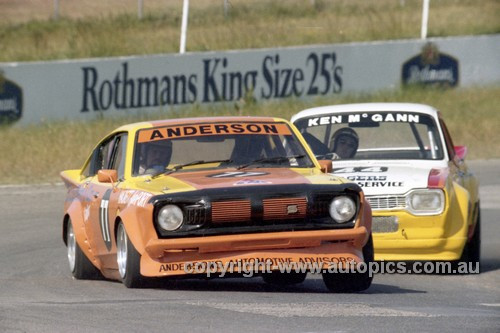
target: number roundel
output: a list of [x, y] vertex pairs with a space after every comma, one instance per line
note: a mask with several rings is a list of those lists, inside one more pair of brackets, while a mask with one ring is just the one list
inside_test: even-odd
[[101, 201], [99, 212], [99, 218], [102, 236], [107, 249], [109, 252], [111, 249], [111, 238], [109, 218], [109, 200], [111, 196], [112, 190], [108, 189], [105, 193]]

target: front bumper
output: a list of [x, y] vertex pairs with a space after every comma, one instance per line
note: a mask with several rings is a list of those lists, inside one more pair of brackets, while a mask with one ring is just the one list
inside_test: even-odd
[[[467, 236], [468, 226], [466, 217], [452, 214], [447, 210], [443, 214], [435, 216], [415, 216], [406, 212], [394, 211], [390, 212], [378, 211], [373, 213], [373, 236], [375, 255], [375, 260], [398, 261], [414, 260], [421, 261], [447, 261], [456, 260], [460, 258], [467, 240]], [[377, 225], [378, 221], [378, 217], [390, 217], [395, 218], [398, 222], [396, 229], [388, 232], [377, 232], [377, 230], [384, 229]]]
[[197, 263], [217, 263], [218, 268], [238, 261], [247, 262], [273, 262], [271, 269], [279, 269], [278, 263], [314, 263], [321, 264], [326, 269], [329, 264], [354, 261], [359, 262], [363, 261], [362, 248], [368, 238], [368, 230], [363, 226], [352, 229], [338, 230], [297, 231], [251, 234], [216, 236], [198, 238], [160, 239], [150, 240], [145, 247], [145, 251], [141, 258], [141, 275], [151, 277], [193, 274], [188, 268]]
[[460, 258], [467, 240], [467, 237], [429, 239], [403, 240], [385, 240], [381, 239], [374, 234], [375, 261], [379, 261], [383, 260], [388, 261], [448, 261], [457, 260]]

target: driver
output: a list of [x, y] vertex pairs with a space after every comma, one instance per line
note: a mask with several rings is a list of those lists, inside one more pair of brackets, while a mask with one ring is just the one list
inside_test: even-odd
[[168, 165], [170, 161], [172, 153], [172, 144], [170, 140], [164, 140], [156, 142], [151, 142], [147, 143], [143, 151], [143, 156], [141, 165], [139, 169], [139, 174], [152, 174], [165, 171], [165, 169]]
[[330, 149], [333, 154], [332, 159], [342, 159], [353, 158], [357, 151], [359, 144], [359, 138], [356, 132], [350, 128], [346, 127], [338, 130], [334, 133], [330, 141]]

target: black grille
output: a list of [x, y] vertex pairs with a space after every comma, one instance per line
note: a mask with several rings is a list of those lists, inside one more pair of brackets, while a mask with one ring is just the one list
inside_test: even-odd
[[324, 198], [318, 197], [317, 199], [316, 197], [312, 205], [312, 214], [315, 216], [324, 216], [329, 215], [329, 206], [332, 198]]
[[185, 219], [185, 223], [189, 225], [202, 225], [206, 223], [207, 221], [207, 209], [202, 205], [185, 205], [184, 208]]

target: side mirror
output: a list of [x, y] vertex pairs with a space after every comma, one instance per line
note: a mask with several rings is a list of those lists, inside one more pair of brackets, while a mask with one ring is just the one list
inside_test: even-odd
[[117, 172], [116, 170], [108, 169], [103, 169], [98, 171], [98, 181], [104, 183], [113, 183], [117, 182], [118, 176], [117, 177]]
[[332, 161], [330, 160], [318, 160], [319, 164], [320, 164], [321, 170], [324, 173], [331, 173], [332, 169]]
[[465, 146], [454, 146], [455, 153], [457, 157], [461, 160], [464, 160], [467, 154], [467, 147]]

